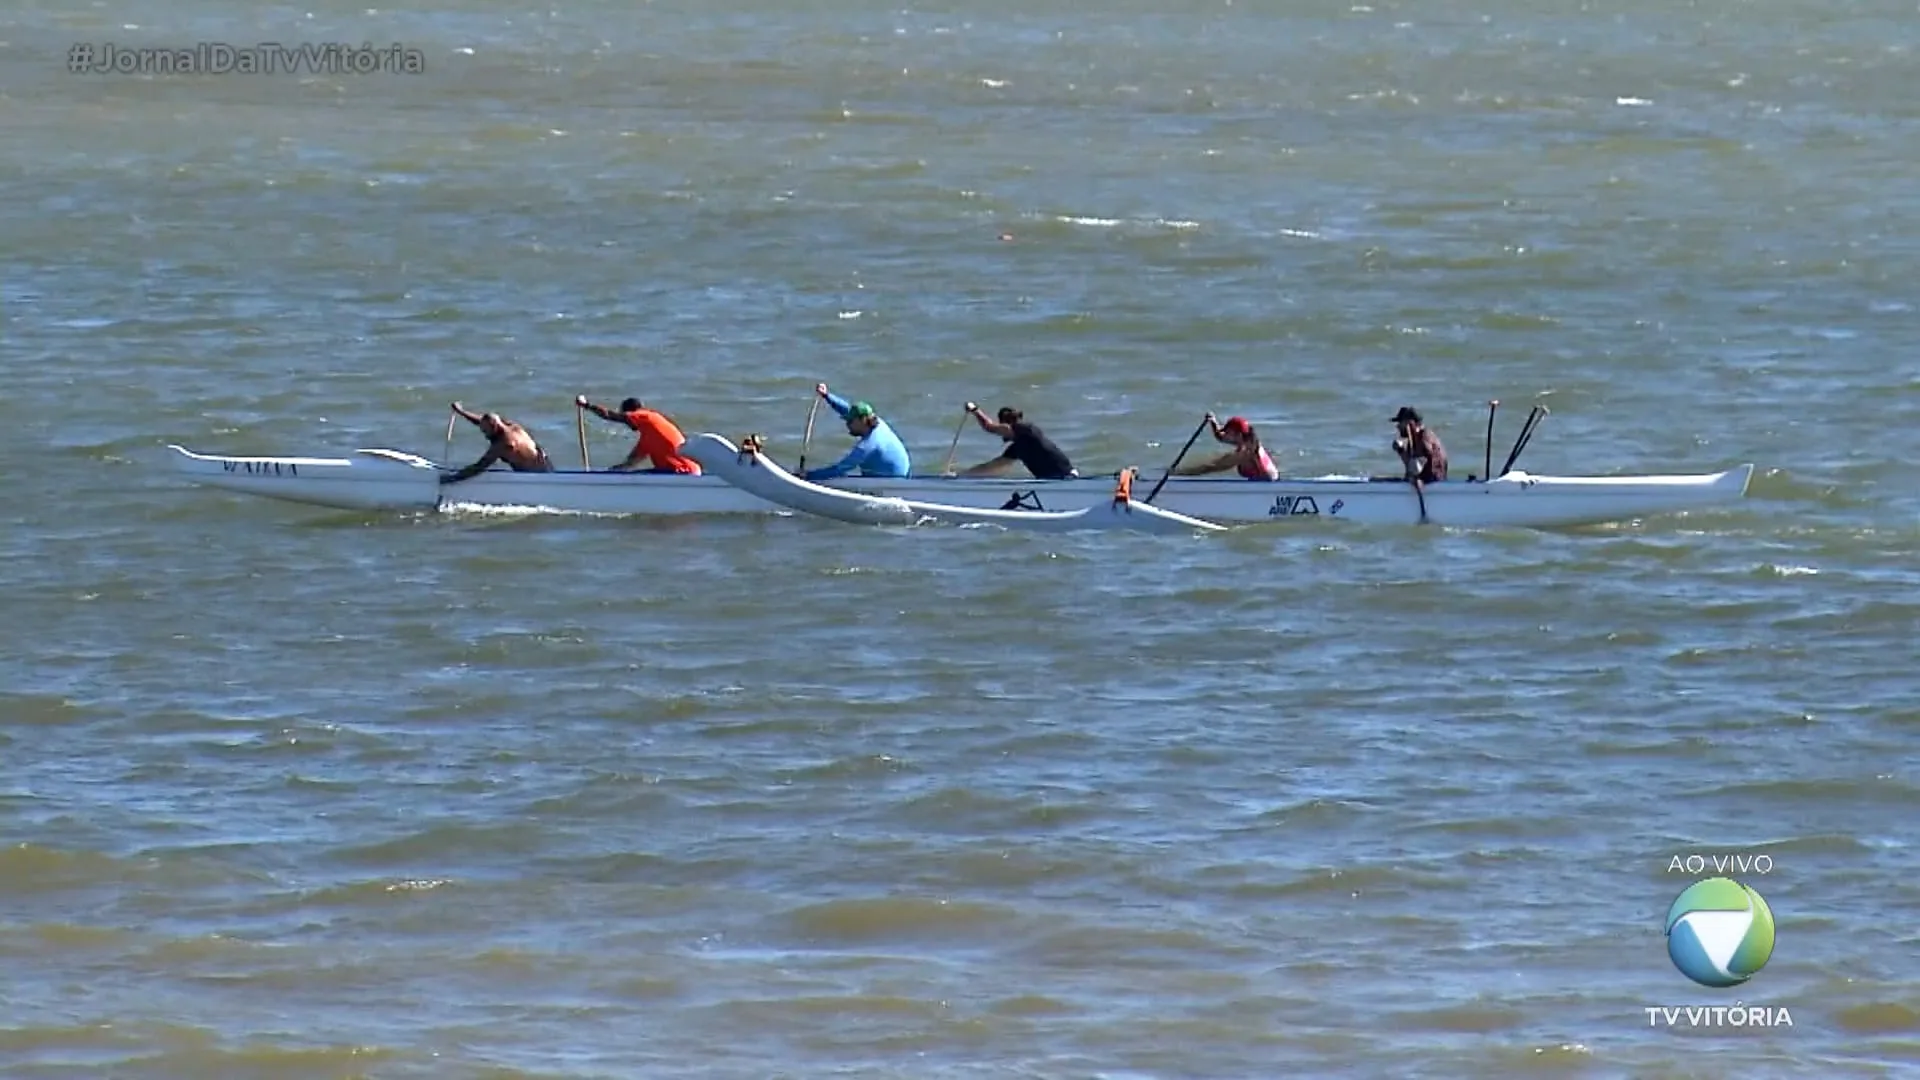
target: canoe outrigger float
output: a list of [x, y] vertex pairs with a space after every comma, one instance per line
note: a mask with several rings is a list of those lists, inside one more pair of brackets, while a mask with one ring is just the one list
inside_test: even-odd
[[[1511, 469], [1547, 410], [1536, 407], [1498, 475], [1413, 486], [1400, 477], [1337, 477], [1264, 479], [1163, 477], [1134, 509], [1153, 509], [1205, 523], [1310, 522], [1324, 519], [1394, 525], [1428, 522], [1441, 526], [1554, 528], [1625, 521], [1737, 502], [1746, 495], [1755, 466], [1746, 463], [1717, 473], [1596, 477], [1537, 476]], [[691, 515], [776, 512], [795, 509], [771, 499], [736, 475], [690, 475], [574, 470], [522, 474], [498, 467], [455, 485], [442, 485], [443, 466], [421, 456], [390, 449], [361, 449], [343, 457], [246, 457], [206, 455], [173, 444], [173, 464], [192, 482], [217, 489], [330, 508], [365, 511], [417, 511], [470, 506], [621, 515]], [[1052, 514], [1112, 506], [1115, 485], [1110, 476], [1052, 480], [918, 476], [902, 478], [846, 477], [815, 485], [786, 475], [809, 489], [958, 510]], [[739, 448], [719, 435], [689, 438], [689, 448], [738, 458]], [[826, 505], [815, 491], [807, 491], [807, 513]], [[795, 492], [768, 486], [791, 498]]]
[[1130, 468], [1119, 473], [1106, 501], [1074, 510], [979, 509], [885, 497], [876, 497], [825, 487], [792, 475], [763, 453], [760, 438], [748, 435], [738, 447], [718, 435], [702, 434], [689, 438], [681, 451], [699, 463], [705, 472], [785, 509], [857, 524], [912, 525], [926, 523], [957, 525], [993, 525], [1023, 531], [1063, 532], [1092, 530], [1185, 533], [1224, 531], [1224, 527], [1135, 501], [1131, 493], [1137, 470]]

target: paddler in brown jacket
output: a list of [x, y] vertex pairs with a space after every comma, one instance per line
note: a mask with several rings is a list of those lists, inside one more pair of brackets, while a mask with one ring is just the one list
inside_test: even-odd
[[1408, 480], [1422, 484], [1443, 483], [1447, 479], [1448, 467], [1447, 454], [1437, 434], [1425, 426], [1419, 412], [1410, 406], [1403, 406], [1393, 419], [1399, 437], [1393, 442], [1393, 448], [1403, 462]]

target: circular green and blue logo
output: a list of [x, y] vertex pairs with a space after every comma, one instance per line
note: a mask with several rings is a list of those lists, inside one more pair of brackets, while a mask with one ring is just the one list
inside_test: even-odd
[[1735, 987], [1747, 981], [1768, 963], [1775, 945], [1775, 923], [1769, 906], [1756, 891], [1729, 878], [1717, 877], [1700, 880], [1683, 891], [1671, 905], [1666, 920], [1667, 949], [1673, 964], [1697, 984], [1717, 988]]

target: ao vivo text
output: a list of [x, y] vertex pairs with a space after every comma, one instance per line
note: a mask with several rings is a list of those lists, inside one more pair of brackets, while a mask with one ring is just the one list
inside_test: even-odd
[[1769, 855], [1716, 855], [1704, 856], [1699, 854], [1681, 855], [1675, 854], [1665, 870], [1669, 873], [1682, 873], [1698, 876], [1710, 870], [1717, 874], [1764, 875], [1770, 873], [1773, 868], [1773, 861]]

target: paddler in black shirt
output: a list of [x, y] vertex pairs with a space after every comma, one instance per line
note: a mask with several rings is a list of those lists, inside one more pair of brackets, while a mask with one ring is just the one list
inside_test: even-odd
[[1025, 466], [1034, 478], [1045, 480], [1065, 479], [1077, 476], [1068, 457], [1035, 425], [1025, 420], [1020, 410], [1005, 406], [998, 411], [997, 420], [991, 420], [975, 403], [969, 402], [966, 406], [967, 413], [976, 419], [982, 429], [1007, 441], [1007, 449], [997, 457], [968, 469], [958, 475], [972, 477], [994, 475], [1003, 472], [1016, 461]]

